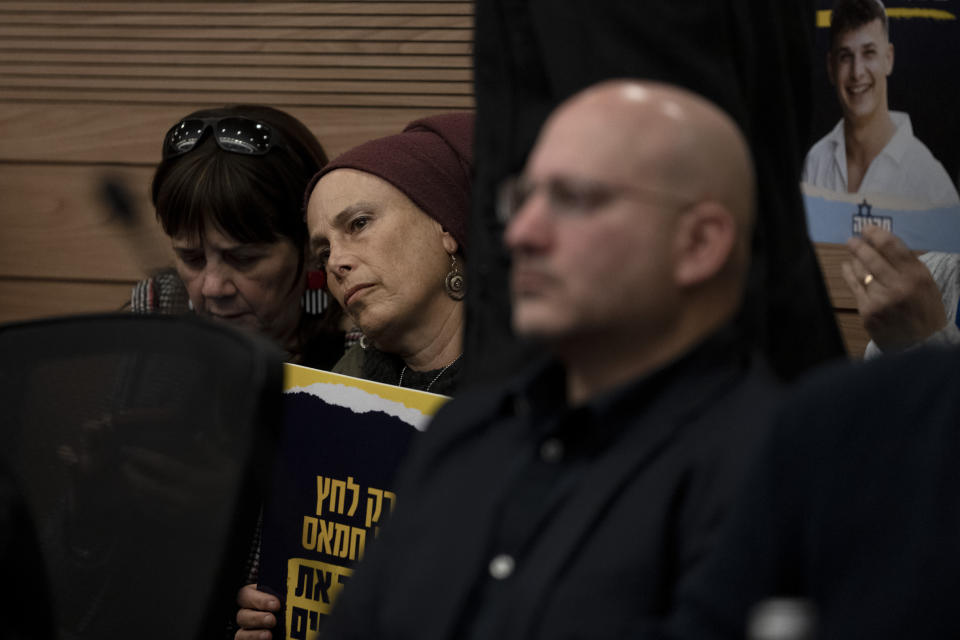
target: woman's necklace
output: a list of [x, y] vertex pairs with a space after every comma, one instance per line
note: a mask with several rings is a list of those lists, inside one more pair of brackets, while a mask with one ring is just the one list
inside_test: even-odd
[[[432, 387], [443, 374], [461, 358], [462, 353], [447, 365], [441, 369], [437, 375], [433, 379], [423, 390], [424, 391], [429, 392]], [[403, 381], [404, 375], [407, 369], [407, 365], [405, 364], [402, 370], [399, 378], [398, 387], [403, 387]]]

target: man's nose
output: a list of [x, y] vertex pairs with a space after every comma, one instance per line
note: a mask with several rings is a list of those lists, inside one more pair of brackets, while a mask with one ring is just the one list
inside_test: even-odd
[[553, 214], [550, 209], [550, 202], [544, 190], [538, 189], [531, 194], [510, 220], [504, 232], [504, 242], [508, 249], [515, 250], [526, 248], [531, 249], [545, 247], [549, 243], [553, 228]]
[[853, 66], [852, 71], [854, 78], [859, 78], [863, 75], [865, 71], [865, 67], [864, 60], [862, 56], [856, 53], [853, 58]]
[[235, 295], [237, 291], [233, 279], [233, 275], [230, 269], [225, 265], [221, 263], [215, 263], [211, 264], [209, 261], [205, 267], [202, 275], [203, 279], [201, 290], [201, 294], [206, 298], [225, 298]]

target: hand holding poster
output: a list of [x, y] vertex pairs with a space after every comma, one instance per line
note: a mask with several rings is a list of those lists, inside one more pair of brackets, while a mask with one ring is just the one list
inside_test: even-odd
[[[960, 291], [960, 200], [956, 180], [960, 172], [960, 148], [954, 142], [960, 134], [960, 121], [953, 116], [960, 101], [957, 84], [944, 81], [953, 73], [960, 46], [956, 33], [960, 0], [818, 0], [815, 19], [818, 59], [814, 59], [815, 86], [822, 88], [811, 112], [814, 137], [805, 159], [801, 178], [810, 238], [817, 243], [845, 245], [842, 261], [827, 279], [841, 279], [845, 305], [855, 302], [862, 326], [871, 340], [864, 353], [869, 357], [920, 343], [960, 343], [957, 295]], [[887, 231], [860, 236], [865, 228], [873, 226]], [[861, 340], [854, 328], [849, 340]], [[910, 252], [928, 251], [918, 258]]]
[[354, 565], [362, 557], [399, 499], [392, 490], [394, 475], [416, 431], [423, 430], [447, 397], [363, 380], [289, 364], [285, 366], [285, 413], [281, 452], [269, 500], [264, 511], [259, 588], [278, 596], [281, 602], [282, 636], [278, 628], [274, 636], [294, 640], [311, 640], [317, 637], [341, 590], [349, 581]]

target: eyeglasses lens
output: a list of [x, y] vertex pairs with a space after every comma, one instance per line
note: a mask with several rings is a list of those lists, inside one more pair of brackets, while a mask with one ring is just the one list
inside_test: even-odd
[[502, 224], [507, 224], [525, 204], [536, 188], [535, 185], [519, 177], [512, 177], [505, 180], [500, 186], [496, 205], [497, 217]]
[[519, 181], [516, 177], [511, 177], [502, 182], [497, 193], [496, 209], [497, 217], [500, 223], [505, 224], [509, 223], [516, 212], [522, 205], [527, 195], [521, 192]]

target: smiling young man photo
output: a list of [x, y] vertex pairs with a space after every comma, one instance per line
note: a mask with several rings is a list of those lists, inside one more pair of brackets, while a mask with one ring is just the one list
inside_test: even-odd
[[835, 89], [843, 114], [842, 120], [809, 150], [803, 173], [803, 182], [840, 192], [887, 195], [927, 205], [942, 206], [960, 203], [956, 189], [945, 169], [924, 144], [914, 137], [909, 115], [888, 109], [887, 80], [894, 68], [894, 47], [889, 38], [889, 25], [885, 8], [879, 0], [836, 0], [832, 11], [830, 30], [830, 47], [827, 57], [828, 78]]

